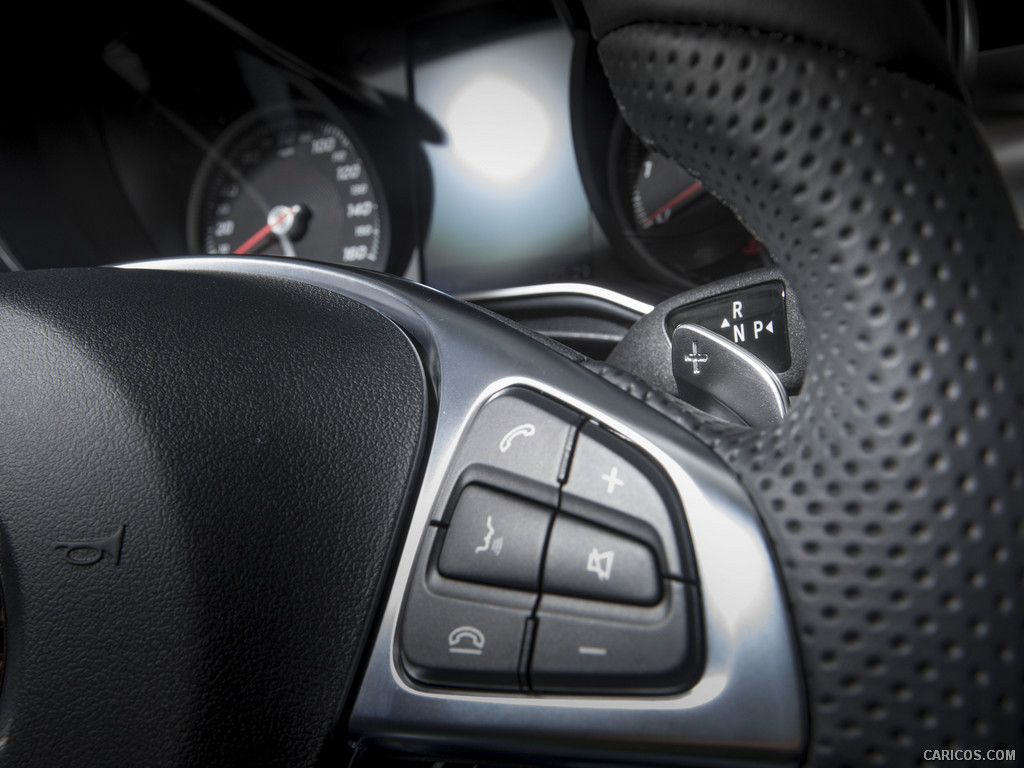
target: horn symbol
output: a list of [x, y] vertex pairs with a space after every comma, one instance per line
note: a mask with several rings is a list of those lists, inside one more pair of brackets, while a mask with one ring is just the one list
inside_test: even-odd
[[116, 566], [119, 562], [124, 533], [124, 525], [121, 525], [114, 533], [103, 539], [92, 541], [57, 542], [52, 546], [56, 550], [64, 550], [64, 555], [67, 561], [75, 565], [85, 566], [97, 564], [105, 555], [109, 555], [113, 560]]

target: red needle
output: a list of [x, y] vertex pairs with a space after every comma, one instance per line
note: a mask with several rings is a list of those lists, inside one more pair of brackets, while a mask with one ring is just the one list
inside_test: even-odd
[[257, 245], [271, 233], [272, 229], [294, 213], [292, 210], [288, 209], [275, 219], [269, 222], [261, 228], [232, 252], [236, 255], [240, 255], [248, 253], [250, 249]]
[[649, 225], [660, 215], [676, 206], [697, 192], [703, 187], [701, 181], [696, 181], [658, 209], [644, 220], [644, 226]]

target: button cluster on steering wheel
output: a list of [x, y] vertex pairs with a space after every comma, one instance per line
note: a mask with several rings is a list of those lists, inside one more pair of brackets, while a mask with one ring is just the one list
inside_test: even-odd
[[698, 583], [681, 504], [664, 472], [642, 451], [593, 421], [533, 391], [510, 388], [485, 404], [470, 426], [458, 450], [422, 545], [402, 614], [399, 642], [402, 665], [413, 680], [435, 686], [544, 693], [607, 694], [656, 694], [683, 691], [697, 680], [702, 662]]

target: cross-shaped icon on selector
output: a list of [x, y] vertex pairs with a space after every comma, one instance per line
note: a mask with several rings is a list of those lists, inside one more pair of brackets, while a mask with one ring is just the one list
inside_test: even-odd
[[700, 375], [700, 365], [709, 361], [709, 355], [705, 353], [700, 353], [698, 347], [698, 343], [695, 339], [692, 343], [692, 352], [686, 354], [683, 359], [686, 363], [692, 363], [693, 367], [693, 374]]

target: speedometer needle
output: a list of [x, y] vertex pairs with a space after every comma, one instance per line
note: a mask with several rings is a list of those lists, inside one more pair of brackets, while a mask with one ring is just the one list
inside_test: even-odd
[[643, 223], [645, 227], [650, 226], [659, 216], [675, 207], [702, 189], [702, 182], [696, 181], [659, 208], [645, 219]]
[[268, 214], [267, 223], [233, 251], [235, 255], [247, 254], [264, 240], [272, 233], [280, 235], [285, 235], [291, 229], [291, 225], [302, 209], [298, 204], [291, 206], [275, 206]]

